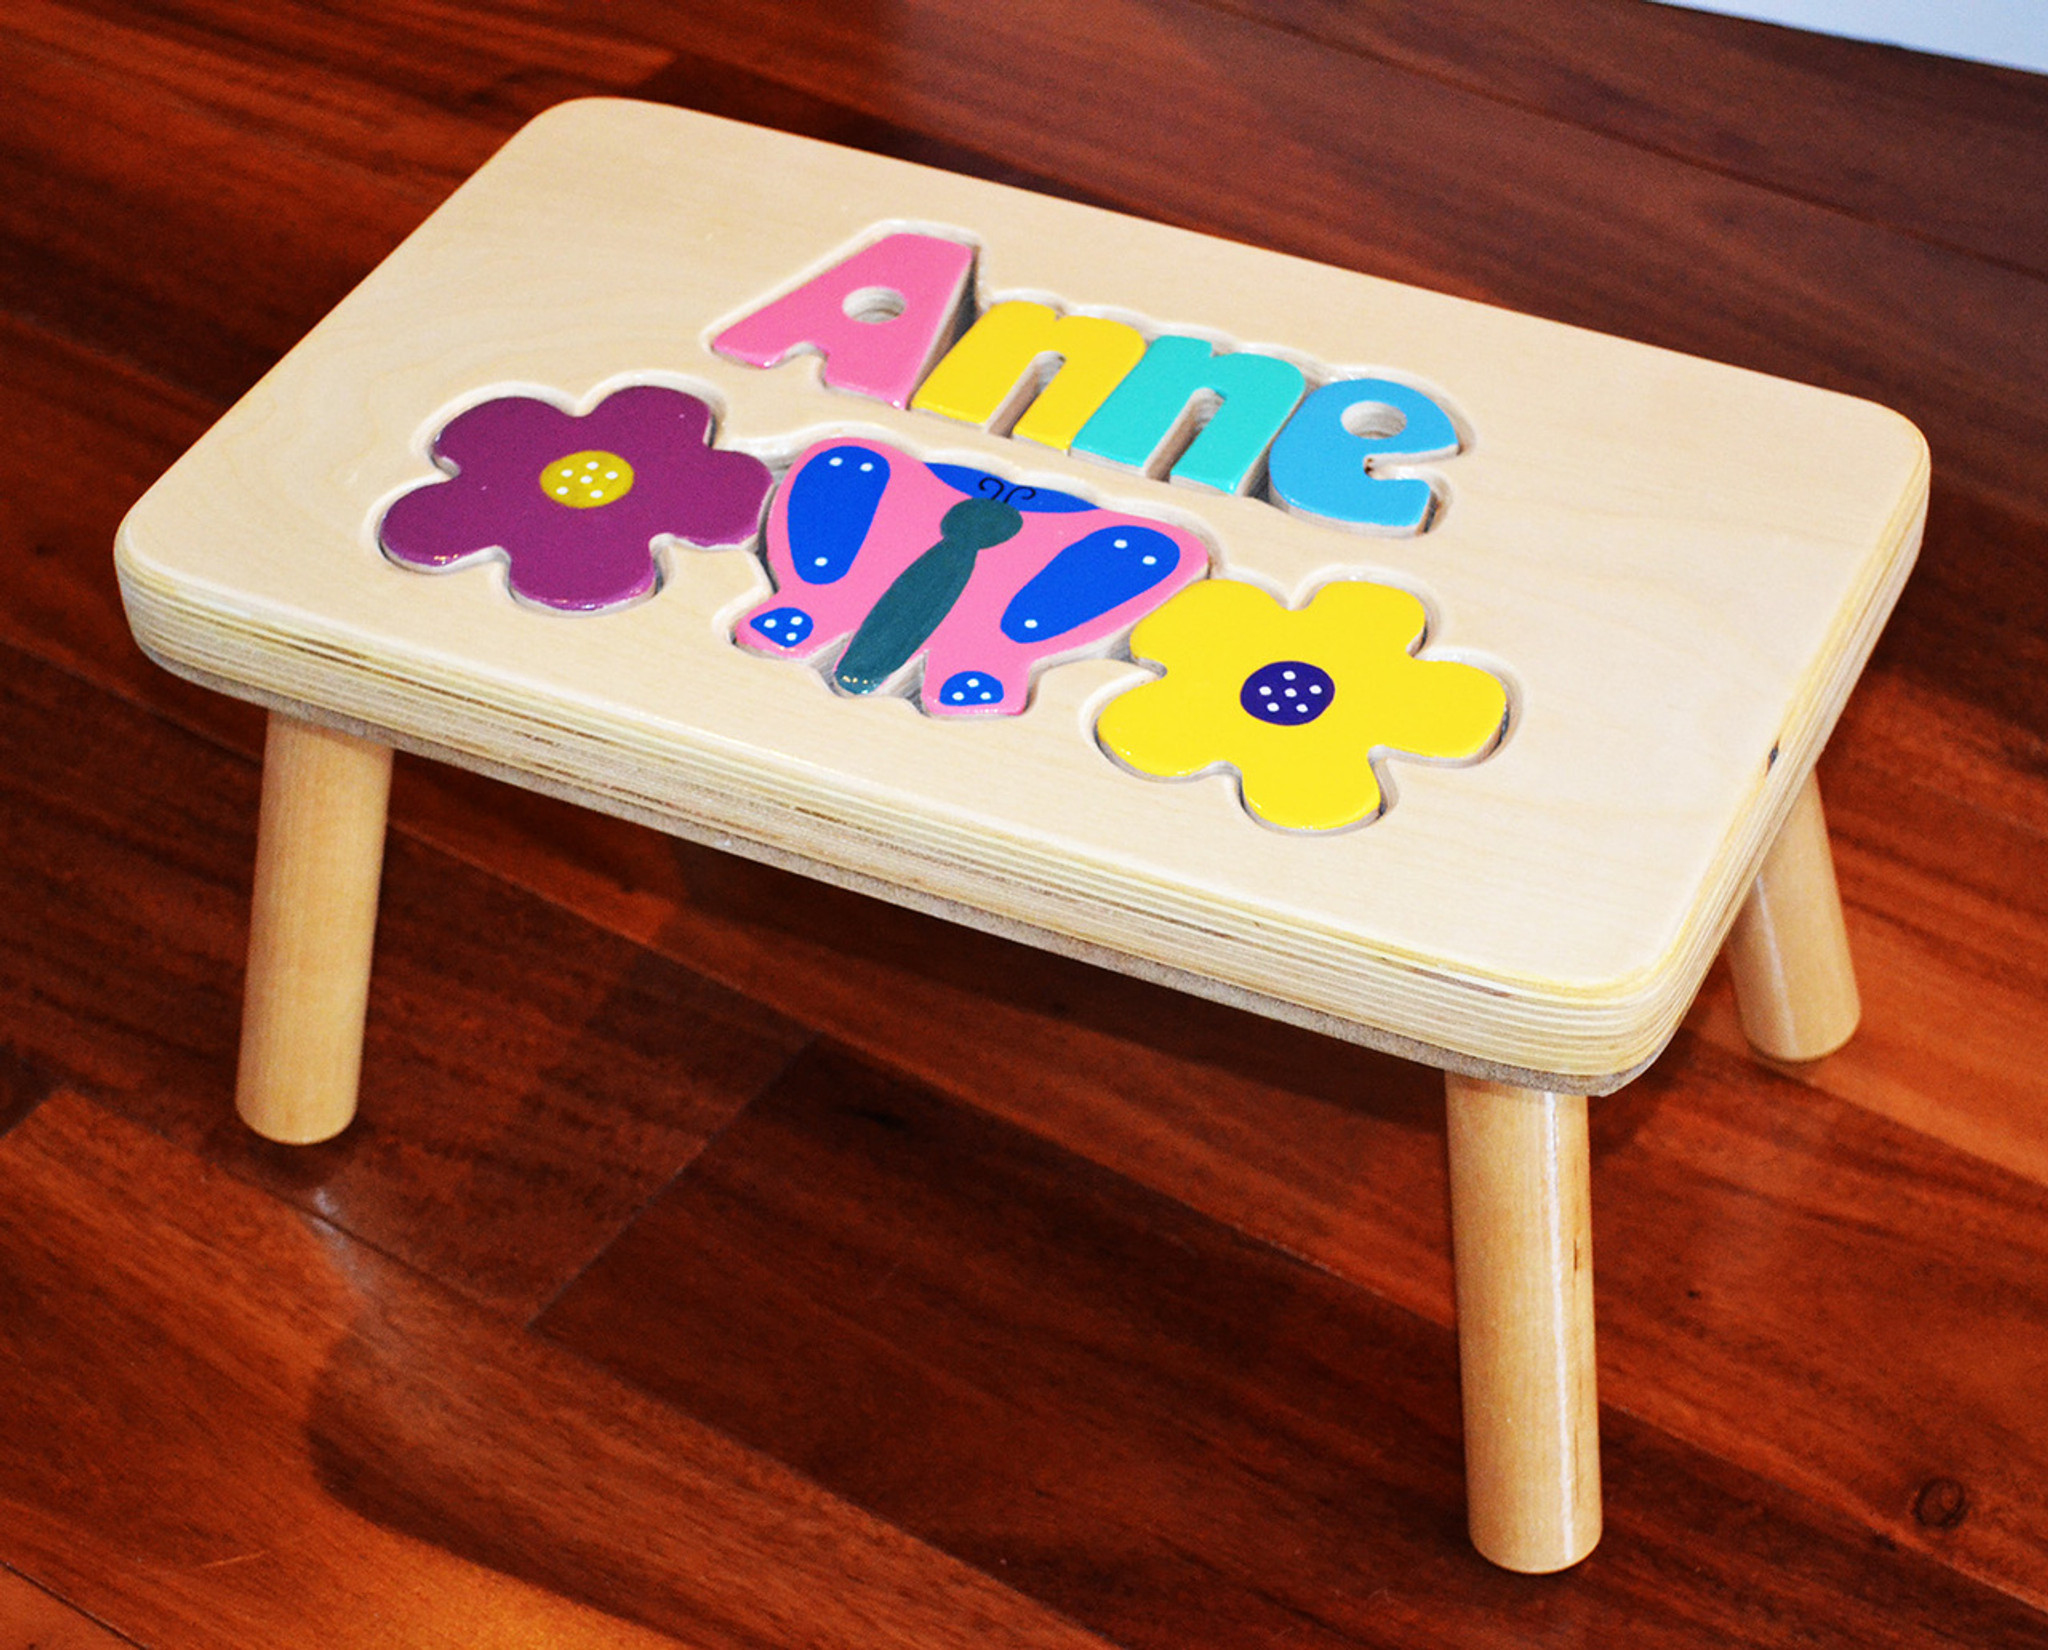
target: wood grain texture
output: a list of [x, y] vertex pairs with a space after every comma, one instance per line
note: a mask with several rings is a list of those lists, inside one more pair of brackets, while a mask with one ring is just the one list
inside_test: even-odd
[[[778, 1071], [806, 1034], [785, 1020], [550, 908], [401, 843], [389, 857], [384, 933], [392, 955], [375, 982], [360, 1127], [339, 1143], [299, 1151], [269, 1146], [217, 1111], [232, 1091], [256, 792], [255, 769], [0, 646], [0, 775], [9, 850], [0, 860], [11, 933], [0, 967], [9, 1036], [22, 1053], [218, 1161], [497, 1307], [524, 1316], [597, 1252], [637, 1205]], [[489, 933], [488, 949], [429, 962], [439, 944]]]
[[1940, 1563], [1887, 1554], [1821, 1507], [1713, 1467], [1649, 1427], [1624, 1424], [1607, 1438], [1611, 1522], [1596, 1560], [1547, 1582], [1489, 1570], [1445, 1541], [1461, 1524], [1453, 1346], [1448, 1334], [1047, 1145], [828, 1051], [814, 1051], [703, 1156], [540, 1321], [543, 1332], [1122, 1643], [1219, 1646], [1289, 1635], [1300, 1644], [1522, 1644], [1541, 1631], [1664, 1645], [1769, 1642], [1777, 1619], [1795, 1614], [1818, 1643], [2042, 1642], [2048, 1621], [1944, 1578]]
[[[2033, 1490], [2048, 1454], [2039, 1372], [2048, 1366], [2048, 1305], [2040, 1293], [2048, 1204], [2043, 1189], [1957, 1154], [1929, 1152], [1924, 1138], [1791, 1082], [1760, 1077], [1751, 1058], [1699, 1047], [1645, 1084], [1633, 1110], [1595, 1119], [1594, 1224], [1602, 1304], [1602, 1396], [1857, 1515], [1888, 1539], [1929, 1552], [2037, 1603], [2048, 1602], [2048, 1528]], [[1967, 1508], [1943, 1507], [1958, 1488]]]
[[[240, 392], [492, 149], [520, 118], [560, 99], [650, 74], [663, 58], [567, 25], [552, 30], [508, 24], [504, 52], [453, 16], [439, 30], [412, 14], [338, 19], [304, 8], [265, 14], [224, 9], [156, 21], [117, 5], [95, 9], [31, 0], [11, 8], [4, 60], [13, 103], [5, 223], [10, 230], [0, 284], [10, 308], [65, 333], [92, 338], [188, 387], [222, 399]], [[183, 171], [209, 179], [172, 215], [143, 180]], [[110, 250], [127, 244], [150, 249], [141, 271]], [[321, 233], [303, 240], [285, 226], [310, 212]], [[301, 133], [302, 142], [242, 141], [250, 133]], [[94, 134], [90, 145], [66, 140], [82, 128]]]
[[1784, 1061], [1811, 1061], [1833, 1053], [1849, 1040], [1859, 1020], [1860, 1006], [1818, 783], [1810, 775], [1738, 912], [1725, 951], [1745, 1036], [1761, 1054]]
[[298, 1213], [76, 1096], [63, 1095], [0, 1145], [0, 1382], [13, 1423], [0, 1447], [0, 1559], [141, 1642], [272, 1648], [314, 1630], [329, 1644], [484, 1645], [1013, 1645], [1078, 1650], [1094, 1641], [1030, 1603], [518, 1331], [491, 1322], [320, 1220]]
[[[413, 965], [386, 978], [374, 1128], [348, 1151], [269, 1156], [225, 1118], [261, 716], [156, 671], [126, 643], [106, 545], [140, 489], [506, 132], [560, 95], [625, 89], [1291, 249], [1878, 397], [1930, 430], [1937, 471], [1923, 560], [1821, 767], [1867, 1020], [1842, 1052], [1788, 1077], [1749, 1055], [1720, 975], [1651, 1079], [1592, 1108], [1609, 1508], [1657, 1507], [1689, 1536], [1666, 1576], [1628, 1570], [1659, 1623], [1727, 1580], [1716, 1610], [1744, 1611], [1747, 1540], [1789, 1564], [1722, 1642], [1845, 1644], [1844, 1592], [1911, 1624], [1930, 1565], [2043, 1604], [2042, 1185], [2048, 1185], [2048, 840], [2048, 470], [2039, 463], [2044, 297], [2018, 246], [1965, 240], [1972, 213], [2004, 237], [2038, 235], [2039, 123], [1958, 181], [1949, 138], [2007, 118], [2016, 77], [1653, 8], [1546, 0], [1489, 8], [1486, 30], [1445, 27], [1443, 5], [1385, 4], [1358, 15], [1434, 57], [1357, 69], [1343, 43], [1208, 18], [1168, 1], [1101, 12], [950, 7], [607, 8], [323, 8], [201, 0], [171, 11], [70, 3], [10, 9], [0, 116], [0, 371], [17, 440], [0, 443], [0, 625], [14, 697], [0, 712], [0, 1026], [20, 1135], [68, 1079], [302, 1211], [319, 1208], [494, 1312], [526, 1313], [776, 1068], [754, 1053], [740, 1082], [694, 1065], [695, 1021], [735, 1012], [699, 975], [1321, 1271], [1335, 1309], [1424, 1322], [1416, 1402], [1450, 1426], [1450, 1302], [1439, 1078], [1421, 1069], [980, 936], [465, 775], [399, 762], [387, 922]], [[580, 1575], [560, 1578], [559, 1530], [419, 1444], [447, 1382], [466, 1378], [500, 1426], [496, 1484], [521, 1483], [529, 1416], [489, 1372], [526, 1369], [503, 1337], [388, 1340], [367, 1385], [433, 1396], [380, 1412], [354, 1387], [366, 1507], [561, 1595], [634, 1567], [593, 1530]], [[1504, 1598], [1465, 1547], [1449, 1475], [1399, 1632], [1421, 1643], [1606, 1641], [1552, 1582]], [[1358, 1539], [1320, 1506], [1295, 1551], [1213, 1522], [1180, 1561], [1213, 1571], [1249, 1550], [1326, 1616], [1364, 1606], [1294, 1567]], [[130, 1299], [135, 1345], [177, 1338], [189, 1298], [261, 1324], [291, 1302], [271, 1281], [223, 1282], [205, 1265]], [[215, 1413], [177, 1434], [240, 1473], [228, 1494], [298, 1507], [301, 1455], [238, 1446], [237, 1420]], [[1055, 1556], [1116, 1589], [1114, 1533], [1188, 1467], [1095, 1479], [1109, 1511]], [[104, 1410], [49, 1412], [42, 1450], [97, 1495], [127, 1456]], [[1836, 1519], [1856, 1563], [1810, 1587], [1804, 1524], [1757, 1520], [1758, 1486]], [[135, 1244], [95, 1238], [66, 1264], [68, 1307], [127, 1287]], [[122, 1165], [165, 1162], [164, 1198], [215, 1212], [220, 1176], [148, 1135]], [[1089, 1421], [1064, 1343], [1050, 1330], [1035, 1358], [1052, 1430]], [[75, 1336], [47, 1365], [89, 1397], [130, 1379]], [[192, 1608], [243, 1608], [246, 1564], [181, 1575]], [[71, 1524], [97, 1557], [124, 1539], [126, 1506], [88, 1498]], [[649, 1151], [645, 1120], [710, 1082], [718, 1103]], [[190, 1363], [157, 1361], [145, 1404], [188, 1404]], [[318, 1624], [336, 1642], [383, 1643], [367, 1603]], [[1958, 1613], [1982, 1644], [2038, 1642], [2036, 1625]], [[1005, 1528], [1013, 1503], [957, 1494], [962, 1523]], [[999, 1414], [986, 1446], [1000, 1486], [1014, 1432]], [[1788, 114], [1785, 68], [1828, 89]], [[305, 1637], [278, 1605], [265, 1643]], [[1256, 1376], [1247, 1402], [1286, 1404]]]
[[236, 1093], [237, 1114], [265, 1139], [301, 1146], [329, 1140], [347, 1126], [356, 1108], [393, 757], [390, 747], [273, 714], [266, 743]]
[[[220, 407], [10, 313], [0, 317], [0, 369], [24, 428], [37, 431], [37, 441], [0, 444], [0, 551], [11, 599], [0, 607], [0, 637], [37, 656], [254, 751], [260, 750], [263, 717], [238, 702], [180, 684], [140, 655], [127, 634], [107, 546], [127, 506], [177, 453], [202, 433]], [[48, 486], [51, 453], [92, 454], [89, 486], [66, 488]]]
[[[2039, 1006], [2048, 987], [2041, 946], [2048, 937], [2048, 905], [2037, 868], [2048, 841], [2048, 744], [2013, 722], [1906, 677], [1883, 673], [1867, 680], [1822, 768], [1829, 822], [1866, 1017], [1855, 1039], [1800, 1080], [1828, 1094], [1847, 1098], [2048, 1184], [2048, 1115], [2039, 1075], [2048, 1056], [2048, 1019]], [[1744, 1047], [1729, 993], [1714, 982], [1696, 1007], [1693, 1023], [1703, 1036], [1730, 1050]], [[2026, 663], [2010, 661], [2004, 678], [2015, 689], [2031, 679]]]
[[0, 1645], [9, 1650], [116, 1650], [122, 1646], [132, 1646], [135, 1641], [115, 1635], [7, 1568], [0, 1566]]
[[[2048, 116], [2048, 89], [2041, 77], [1824, 35], [1618, 0], [1561, 6], [1542, 0], [1359, 9], [1320, 0], [1289, 0], [1256, 8], [1225, 2], [1221, 9], [1304, 32], [1317, 42], [1384, 61], [1724, 174], [2039, 275], [2048, 274], [2048, 227], [2038, 215], [2012, 211], [2014, 199], [2048, 192], [2048, 153], [2039, 138]], [[1913, 153], [1911, 168], [1887, 165], [1897, 147]]]
[[0, 1134], [4, 1134], [32, 1112], [55, 1087], [55, 1079], [36, 1062], [24, 1056], [12, 1046], [0, 1046]]
[[1476, 1549], [1497, 1563], [1522, 1573], [1548, 1573], [1582, 1561], [1600, 1539], [1601, 1511], [1587, 1100], [1446, 1076], [1447, 1132], [1469, 1524]]

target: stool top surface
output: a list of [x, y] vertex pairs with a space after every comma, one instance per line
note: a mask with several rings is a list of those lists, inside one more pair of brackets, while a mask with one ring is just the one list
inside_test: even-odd
[[536, 119], [359, 286], [135, 506], [116, 551], [136, 635], [171, 668], [660, 824], [1446, 1064], [1600, 1090], [1655, 1056], [1690, 1002], [1755, 867], [1853, 685], [1916, 552], [1929, 466], [1919, 432], [1888, 410], [1833, 393], [1098, 210], [662, 107], [593, 99]]

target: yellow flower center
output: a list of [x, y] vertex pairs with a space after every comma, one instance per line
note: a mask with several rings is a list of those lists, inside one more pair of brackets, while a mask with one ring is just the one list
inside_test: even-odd
[[633, 469], [623, 457], [605, 450], [588, 450], [568, 455], [549, 464], [540, 475], [540, 485], [548, 499], [575, 509], [597, 508], [616, 501], [627, 494], [635, 482]]

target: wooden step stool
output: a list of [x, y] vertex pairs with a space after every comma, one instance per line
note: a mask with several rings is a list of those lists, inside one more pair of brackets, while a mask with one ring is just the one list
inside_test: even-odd
[[238, 1106], [260, 1134], [305, 1143], [343, 1129], [354, 1107], [392, 746], [418, 751], [906, 904], [1444, 1068], [1472, 1535], [1489, 1559], [1532, 1572], [1577, 1562], [1600, 1533], [1585, 1102], [1639, 1074], [1670, 1038], [1725, 939], [1751, 1040], [1784, 1060], [1825, 1054], [1853, 1030], [1857, 1005], [1812, 767], [1912, 564], [1929, 473], [1920, 435], [1892, 412], [1838, 395], [1090, 209], [664, 108], [595, 100], [535, 120], [342, 303], [138, 504], [119, 535], [119, 571], [135, 635], [170, 670], [271, 707]]

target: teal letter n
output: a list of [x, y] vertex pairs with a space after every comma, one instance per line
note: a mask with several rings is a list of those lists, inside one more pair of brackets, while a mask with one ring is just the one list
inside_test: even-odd
[[[1163, 335], [1153, 340], [1142, 358], [1074, 437], [1073, 451], [1156, 476], [1170, 462], [1172, 479], [1228, 493], [1244, 492], [1258, 480], [1261, 460], [1305, 390], [1304, 374], [1287, 361], [1251, 352], [1216, 354], [1211, 345], [1196, 337]], [[1201, 430], [1182, 454], [1187, 434], [1198, 422]]]

